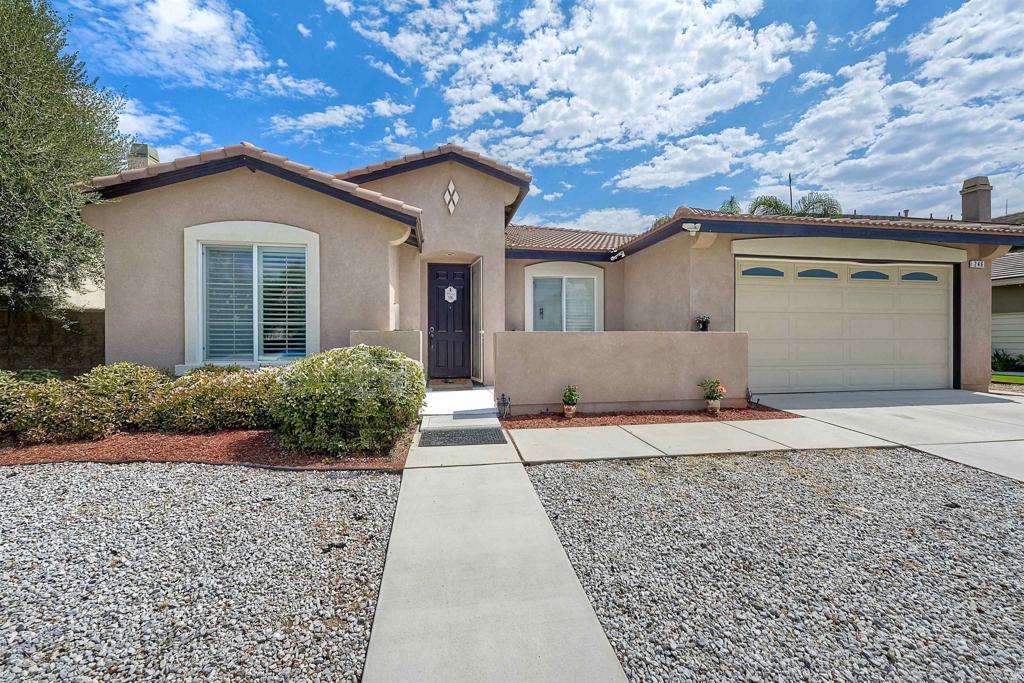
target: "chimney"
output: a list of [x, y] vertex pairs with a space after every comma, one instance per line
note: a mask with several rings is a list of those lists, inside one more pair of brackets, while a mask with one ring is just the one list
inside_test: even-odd
[[964, 181], [960, 192], [962, 199], [962, 220], [966, 221], [983, 222], [991, 222], [991, 196], [992, 188], [986, 176], [977, 176]]
[[127, 159], [128, 169], [132, 169], [141, 168], [154, 165], [159, 163], [159, 157], [157, 149], [153, 145], [138, 143], [133, 143], [130, 148], [129, 154]]

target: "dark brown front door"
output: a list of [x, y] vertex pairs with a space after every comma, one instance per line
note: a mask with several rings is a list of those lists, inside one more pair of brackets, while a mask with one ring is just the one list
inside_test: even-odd
[[429, 328], [428, 373], [431, 378], [468, 378], [470, 374], [471, 352], [470, 337], [470, 267], [465, 265], [429, 264], [428, 269], [428, 322]]

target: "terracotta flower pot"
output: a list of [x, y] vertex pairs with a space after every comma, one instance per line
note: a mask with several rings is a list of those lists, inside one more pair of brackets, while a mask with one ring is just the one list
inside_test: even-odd
[[706, 399], [706, 409], [708, 413], [716, 415], [720, 413], [721, 405], [720, 399]]
[[566, 418], [571, 418], [575, 416], [577, 407], [574, 405], [563, 404], [563, 413]]

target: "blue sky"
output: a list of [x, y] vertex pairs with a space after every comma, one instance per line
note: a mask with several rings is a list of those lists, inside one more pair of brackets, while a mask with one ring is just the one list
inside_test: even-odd
[[271, 3], [248, 0], [63, 0], [56, 7], [71, 19], [71, 43], [100, 82], [128, 98], [121, 129], [159, 147], [162, 161], [245, 140], [325, 171], [341, 171], [453, 140], [533, 173], [536, 187], [517, 214], [517, 222], [635, 232], [682, 204], [715, 209], [732, 194], [744, 202], [761, 193], [786, 193], [785, 177], [792, 172], [796, 193], [822, 189], [838, 196], [846, 212], [959, 216], [959, 182], [970, 175], [988, 174], [994, 185], [994, 214], [1024, 210], [1024, 4], [1017, 0], [970, 0], [965, 3], [926, 0], [790, 1], [611, 0], [502, 2], [495, 0], [298, 0]]

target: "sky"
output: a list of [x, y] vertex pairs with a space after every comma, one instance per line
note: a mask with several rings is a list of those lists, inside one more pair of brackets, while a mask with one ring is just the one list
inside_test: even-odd
[[715, 209], [733, 194], [744, 204], [761, 193], [788, 197], [790, 173], [796, 198], [808, 191], [829, 191], [849, 213], [960, 217], [959, 184], [968, 176], [987, 175], [993, 185], [993, 213], [1024, 211], [1024, 3], [1020, 0], [774, 0], [614, 0], [502, 2], [495, 0], [56, 0], [56, 9], [69, 19], [70, 44], [101, 84], [126, 98], [120, 130], [158, 147], [162, 161], [245, 140], [326, 172], [339, 172], [453, 141], [533, 173], [534, 186], [514, 222], [635, 233], [682, 205]]

